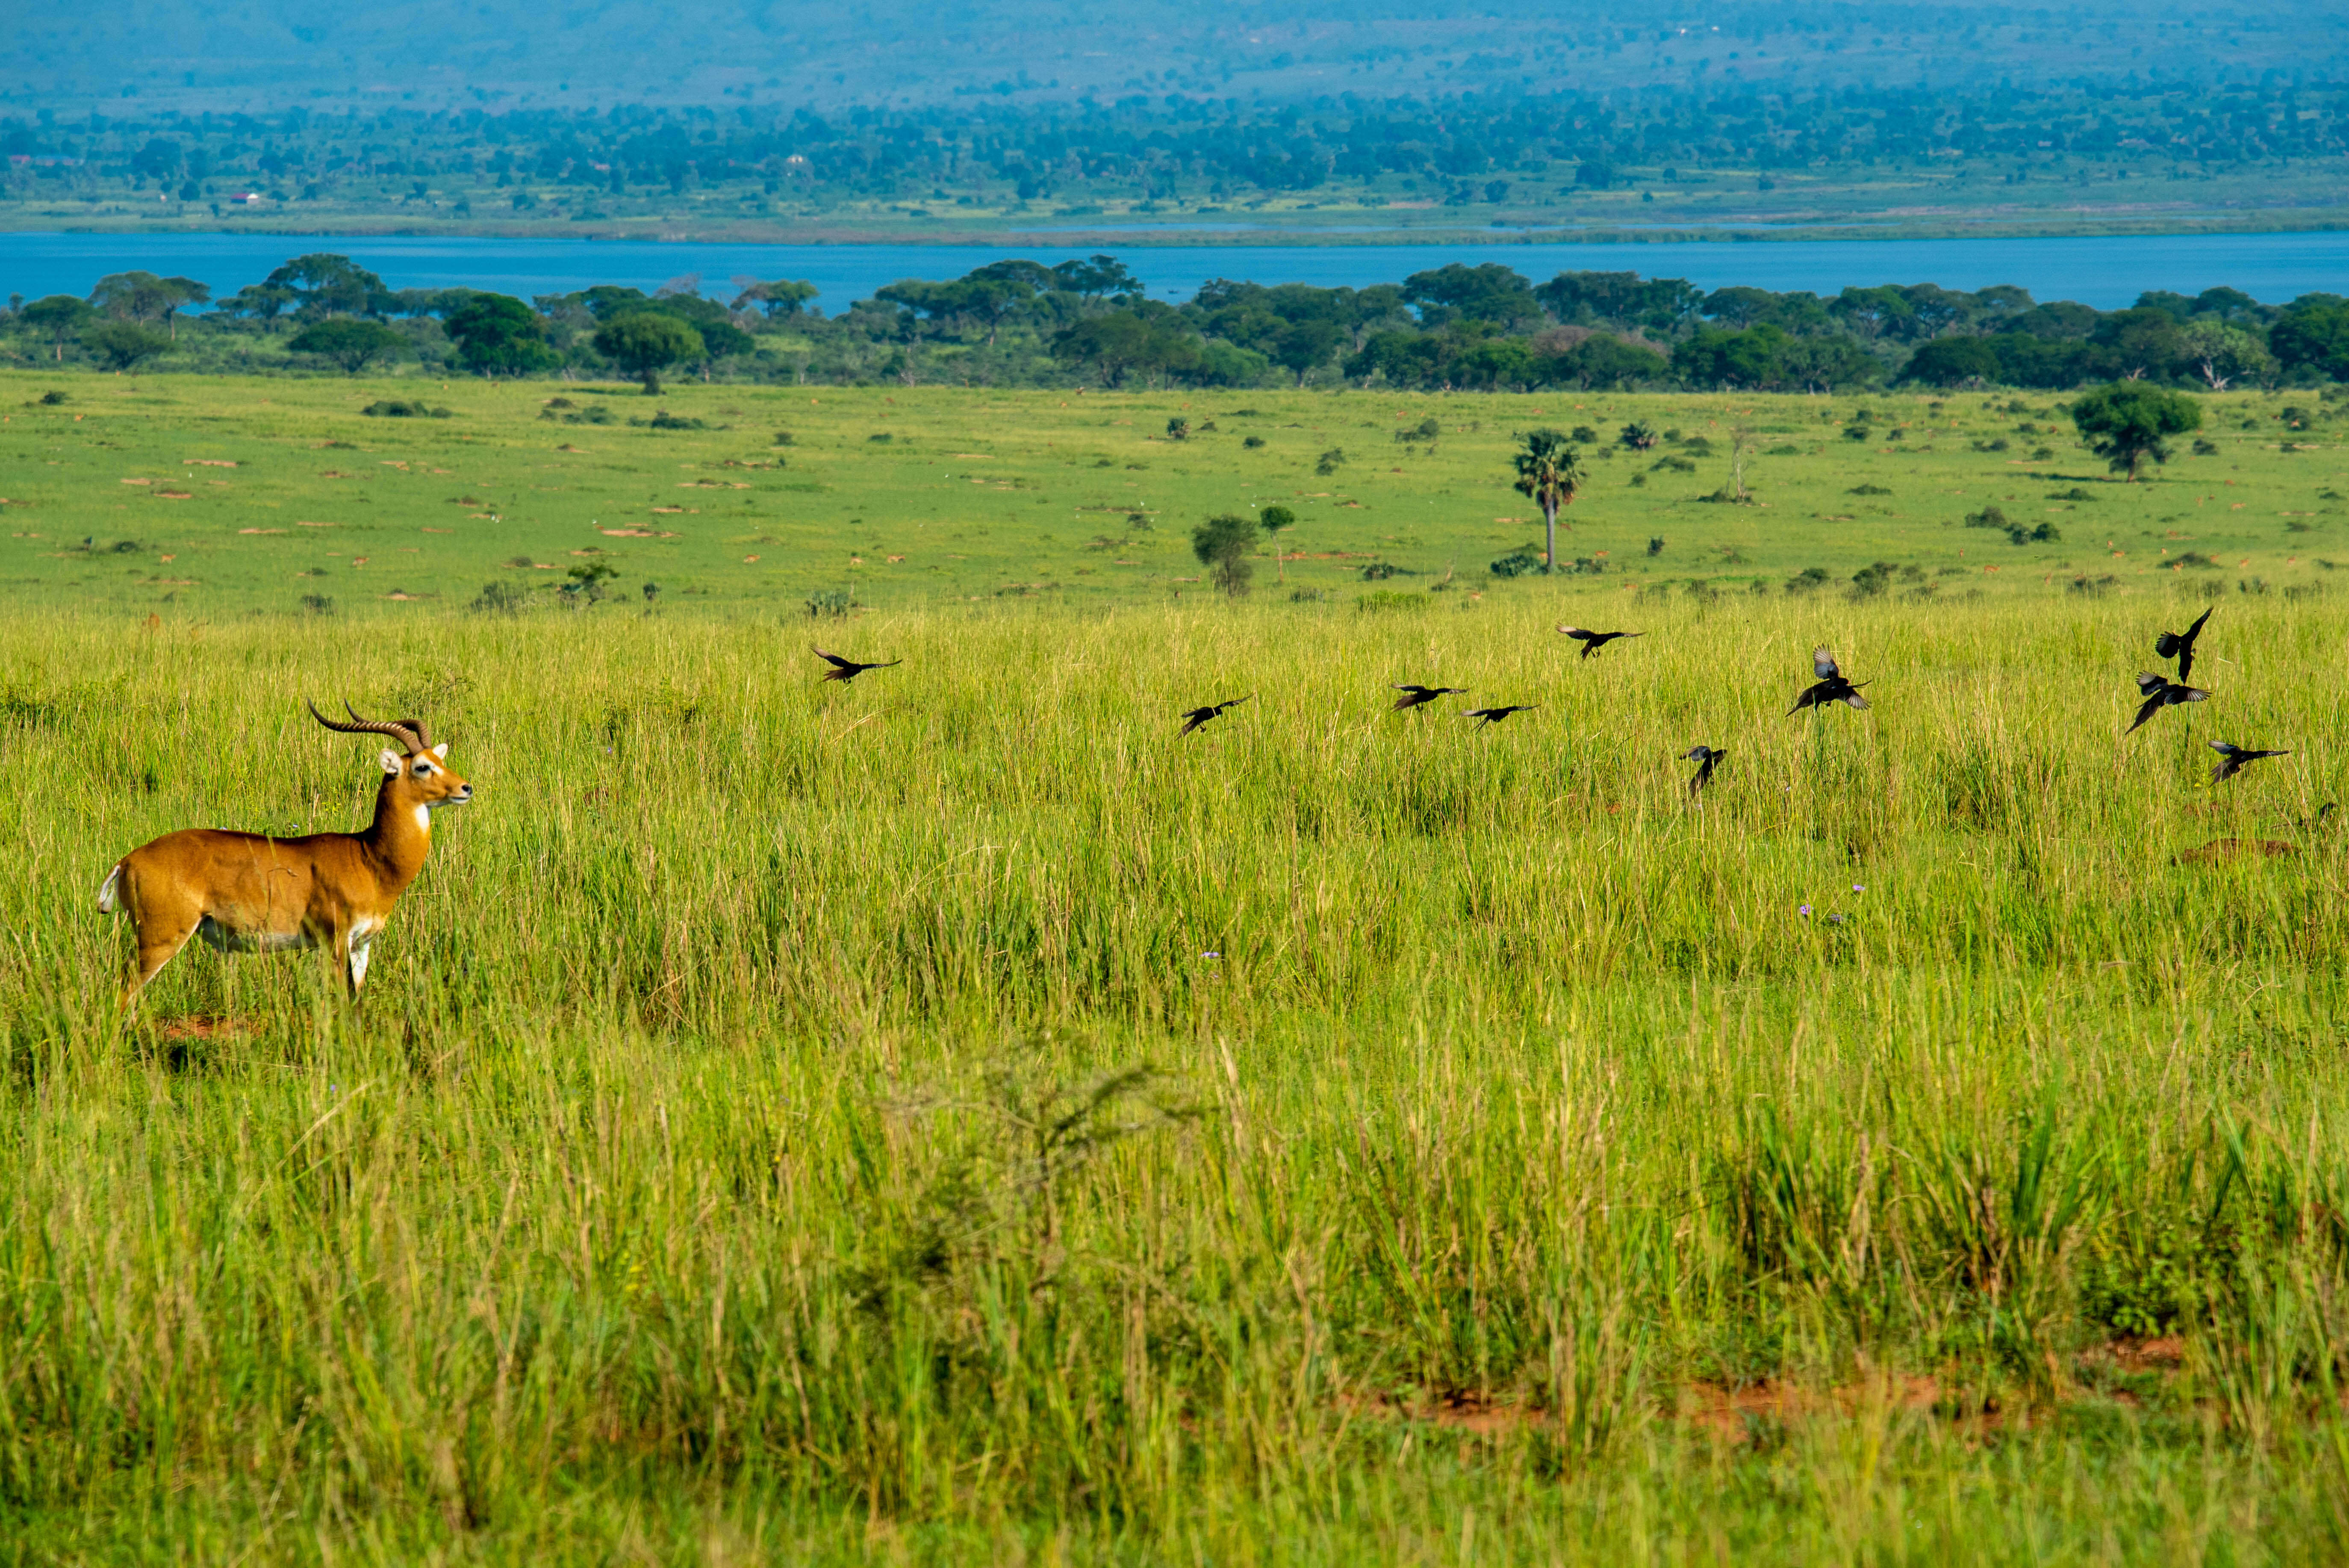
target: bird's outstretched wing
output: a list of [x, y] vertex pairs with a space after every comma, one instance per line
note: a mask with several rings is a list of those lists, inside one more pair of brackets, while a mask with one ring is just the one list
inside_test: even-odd
[[2190, 677], [2196, 639], [2214, 609], [2214, 605], [2205, 609], [2182, 634], [2163, 632], [2157, 637], [2156, 651], [2160, 657], [2176, 657], [2179, 662], [2178, 679], [2181, 684]]
[[2207, 608], [2189, 626], [2179, 641], [2178, 653], [2178, 681], [2182, 684], [2190, 678], [2196, 649], [2196, 640], [2215, 606]]
[[1856, 686], [1840, 694], [1837, 699], [1841, 701], [1855, 710], [1865, 711], [1869, 710], [1869, 704], [1859, 693]]
[[862, 667], [852, 661], [812, 645], [812, 650], [820, 657], [838, 668], [845, 670], [853, 670]]
[[2165, 696], [2170, 703], [2198, 703], [2209, 700], [2210, 695], [2207, 690], [2178, 685], [2170, 687]]
[[1578, 640], [1588, 640], [1593, 634], [1590, 631], [1572, 625], [1561, 624], [1556, 628], [1558, 633]]
[[2135, 677], [2142, 695], [2152, 696], [2166, 689], [2169, 683], [2166, 676], [2149, 672], [2141, 672]]
[[1824, 645], [1814, 649], [1814, 667], [1816, 676], [1822, 681], [1832, 679], [1840, 673], [1837, 661], [1829, 649]]

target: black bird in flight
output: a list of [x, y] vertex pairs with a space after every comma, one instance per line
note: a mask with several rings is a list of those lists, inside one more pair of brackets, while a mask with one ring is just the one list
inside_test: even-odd
[[835, 667], [824, 674], [823, 678], [827, 681], [848, 682], [867, 670], [887, 667], [903, 663], [902, 659], [885, 663], [859, 663], [812, 645], [813, 653]]
[[1557, 632], [1581, 643], [1580, 656], [1587, 659], [1611, 641], [1644, 634], [1637, 632], [1598, 632], [1574, 626], [1562, 624], [1557, 627]]
[[2135, 719], [2126, 735], [2143, 726], [2165, 707], [2206, 701], [2210, 695], [2206, 691], [2169, 681], [2166, 676], [2157, 673], [2142, 672], [2136, 677], [2144, 697]]
[[1870, 704], [1857, 693], [1859, 686], [1868, 683], [1851, 683], [1842, 674], [1832, 653], [1826, 646], [1818, 646], [1814, 651], [1814, 669], [1818, 680], [1798, 695], [1788, 717], [1807, 707], [1816, 707], [1832, 702], [1841, 702], [1857, 710], [1867, 711]]
[[1444, 695], [1464, 695], [1468, 688], [1433, 687], [1418, 685], [1398, 685], [1392, 688], [1406, 694], [1393, 704], [1393, 709], [1398, 711], [1411, 708], [1433, 702]]
[[2162, 632], [2157, 637], [2156, 649], [2158, 655], [2164, 658], [2175, 657], [2178, 661], [2178, 682], [2182, 685], [2190, 679], [2196, 640], [2216, 605], [2205, 610], [2183, 634]]
[[2286, 750], [2246, 749], [2223, 741], [2210, 741], [2209, 745], [2220, 754], [2221, 759], [2212, 769], [2213, 785], [2230, 779], [2246, 766], [2260, 759], [2291, 754]]
[[1469, 711], [1464, 716], [1479, 721], [1480, 725], [1489, 725], [1500, 722], [1514, 713], [1532, 710], [1540, 705], [1516, 705], [1479, 708]]
[[1186, 736], [1220, 716], [1227, 709], [1249, 700], [1253, 694], [1242, 697], [1187, 710], [1182, 716], [1186, 721], [1179, 736]]
[[1695, 799], [1710, 779], [1716, 768], [1727, 754], [1724, 749], [1699, 744], [1682, 756], [1682, 759], [1693, 761], [1699, 764], [1698, 769], [1689, 782], [1688, 792], [1692, 799]]

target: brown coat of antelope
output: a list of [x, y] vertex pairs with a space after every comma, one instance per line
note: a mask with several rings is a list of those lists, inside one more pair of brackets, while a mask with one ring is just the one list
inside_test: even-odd
[[129, 852], [110, 870], [98, 895], [100, 912], [129, 911], [138, 950], [121, 997], [126, 1006], [194, 934], [218, 950], [247, 952], [313, 947], [326, 948], [356, 999], [366, 976], [371, 941], [382, 931], [399, 895], [419, 872], [430, 845], [432, 810], [469, 801], [471, 788], [445, 767], [446, 745], [433, 746], [421, 721], [367, 721], [346, 705], [353, 722], [334, 721], [309, 706], [316, 721], [336, 732], [388, 736], [401, 745], [378, 756], [383, 773], [371, 825], [362, 833], [326, 833], [284, 838], [224, 830], [193, 829], [169, 833]]

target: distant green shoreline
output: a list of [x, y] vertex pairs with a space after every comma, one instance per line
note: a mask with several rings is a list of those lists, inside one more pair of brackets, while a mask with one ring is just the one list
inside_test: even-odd
[[364, 221], [320, 225], [200, 222], [52, 222], [0, 221], [0, 233], [278, 235], [292, 239], [434, 238], [489, 241], [562, 241], [629, 244], [713, 244], [959, 246], [1109, 246], [1123, 249], [1174, 249], [1210, 246], [1348, 248], [1402, 245], [1547, 248], [1605, 244], [1754, 244], [1988, 240], [2106, 239], [2331, 232], [2349, 230], [2349, 210], [2314, 218], [2294, 219], [2264, 215], [2236, 222], [2192, 223], [2154, 222], [1917, 224], [1852, 222], [1743, 227], [1595, 228], [1567, 232], [1404, 225], [1371, 232], [1342, 232], [1303, 225], [1218, 229], [1008, 227], [943, 228], [936, 224], [843, 229], [724, 225], [647, 232], [586, 225], [389, 222]]

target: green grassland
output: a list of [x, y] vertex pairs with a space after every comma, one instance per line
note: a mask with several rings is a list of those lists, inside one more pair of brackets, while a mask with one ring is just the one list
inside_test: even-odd
[[[543, 423], [547, 387], [432, 388], [448, 421], [361, 417], [403, 386], [14, 378], [1, 435], [10, 556], [0, 646], [0, 831], [17, 850], [0, 925], [0, 1562], [2302, 1563], [2349, 1552], [2349, 1112], [2342, 831], [2311, 820], [2344, 793], [2342, 607], [2322, 590], [2333, 448], [2281, 453], [2271, 399], [2211, 399], [2213, 444], [2141, 487], [2108, 483], [2068, 441], [2033, 468], [1971, 446], [2033, 415], [1871, 398], [1903, 440], [1845, 441], [1849, 400], [1276, 397], [1215, 399], [679, 388], [665, 406], [722, 431]], [[362, 820], [374, 748], [317, 729], [301, 698], [428, 718], [474, 789], [379, 943], [365, 1003], [347, 1008], [310, 955], [181, 955], [126, 1027], [112, 1011], [125, 935], [93, 903], [117, 854], [197, 822], [295, 833]], [[1503, 582], [1484, 562], [1538, 537], [1499, 476], [1512, 429], [1641, 418], [1715, 441], [1693, 473], [1598, 460], [1569, 548], [1619, 570]], [[1235, 604], [1198, 585], [1183, 536], [1198, 514], [1278, 498], [1300, 511], [1289, 580]], [[607, 551], [623, 597], [585, 610], [467, 611], [512, 554], [558, 564]], [[2195, 673], [2214, 696], [2124, 738], [2151, 643], [2223, 588]], [[901, 665], [819, 684], [801, 600], [850, 583], [869, 610], [814, 633]], [[1541, 707], [1493, 729], [1385, 702], [1408, 679]], [[1875, 707], [1788, 718], [1815, 641], [1832, 644]], [[1707, 503], [1741, 420], [1764, 431], [1753, 507]], [[1645, 631], [1585, 662], [1549, 627], [1566, 614]], [[2020, 547], [1961, 520], [1990, 499], [2064, 538]], [[2292, 748], [2216, 789], [2206, 739]], [[1731, 752], [1701, 809], [1671, 757], [1702, 740]], [[1868, 594], [1843, 581], [1879, 558], [1923, 571]], [[1186, 741], [1179, 709], [1254, 694]], [[2163, 569], [2161, 549], [2223, 557], [2225, 572]], [[1424, 574], [1363, 583], [1374, 553]], [[1437, 416], [1434, 452], [1391, 436]]]
[[[1515, 435], [1533, 426], [1589, 427], [1589, 485], [1567, 515], [1559, 563], [1581, 562], [1578, 590], [1686, 583], [1750, 593], [1816, 567], [1841, 583], [1877, 561], [1909, 570], [1901, 593], [2144, 585], [2167, 569], [2231, 589], [2321, 586], [2343, 542], [2343, 460], [2332, 407], [2307, 394], [2204, 398], [2208, 457], [2186, 449], [2141, 484], [2120, 483], [2074, 441], [2056, 398], [1289, 394], [1084, 394], [673, 386], [665, 397], [554, 384], [0, 375], [0, 583], [16, 604], [112, 605], [184, 617], [407, 602], [416, 615], [471, 603], [491, 580], [543, 600], [575, 565], [604, 562], [631, 599], [654, 582], [666, 602], [796, 614], [817, 593], [904, 608], [1030, 595], [1094, 604], [1164, 602], [1201, 590], [1187, 536], [1206, 515], [1279, 502], [1300, 521], [1259, 563], [1258, 591], [1355, 594], [1373, 562], [1399, 569], [1381, 592], [1446, 588], [1459, 603], [1555, 592], [1495, 577], [1489, 562], [1541, 544], [1538, 512], [1508, 484]], [[1988, 506], [2056, 540], [2013, 545], [2005, 531], [1964, 526]], [[1708, 500], [1732, 484], [1731, 448], [1749, 430], [1748, 506]], [[1637, 418], [1680, 438], [1640, 454], [1612, 445], [1619, 427]], [[366, 407], [419, 398], [449, 418], [368, 418]], [[1859, 408], [1874, 415], [1863, 441], [1844, 435]], [[1169, 418], [1189, 421], [1188, 439], [1168, 439]], [[655, 414], [704, 428], [652, 428]]]

